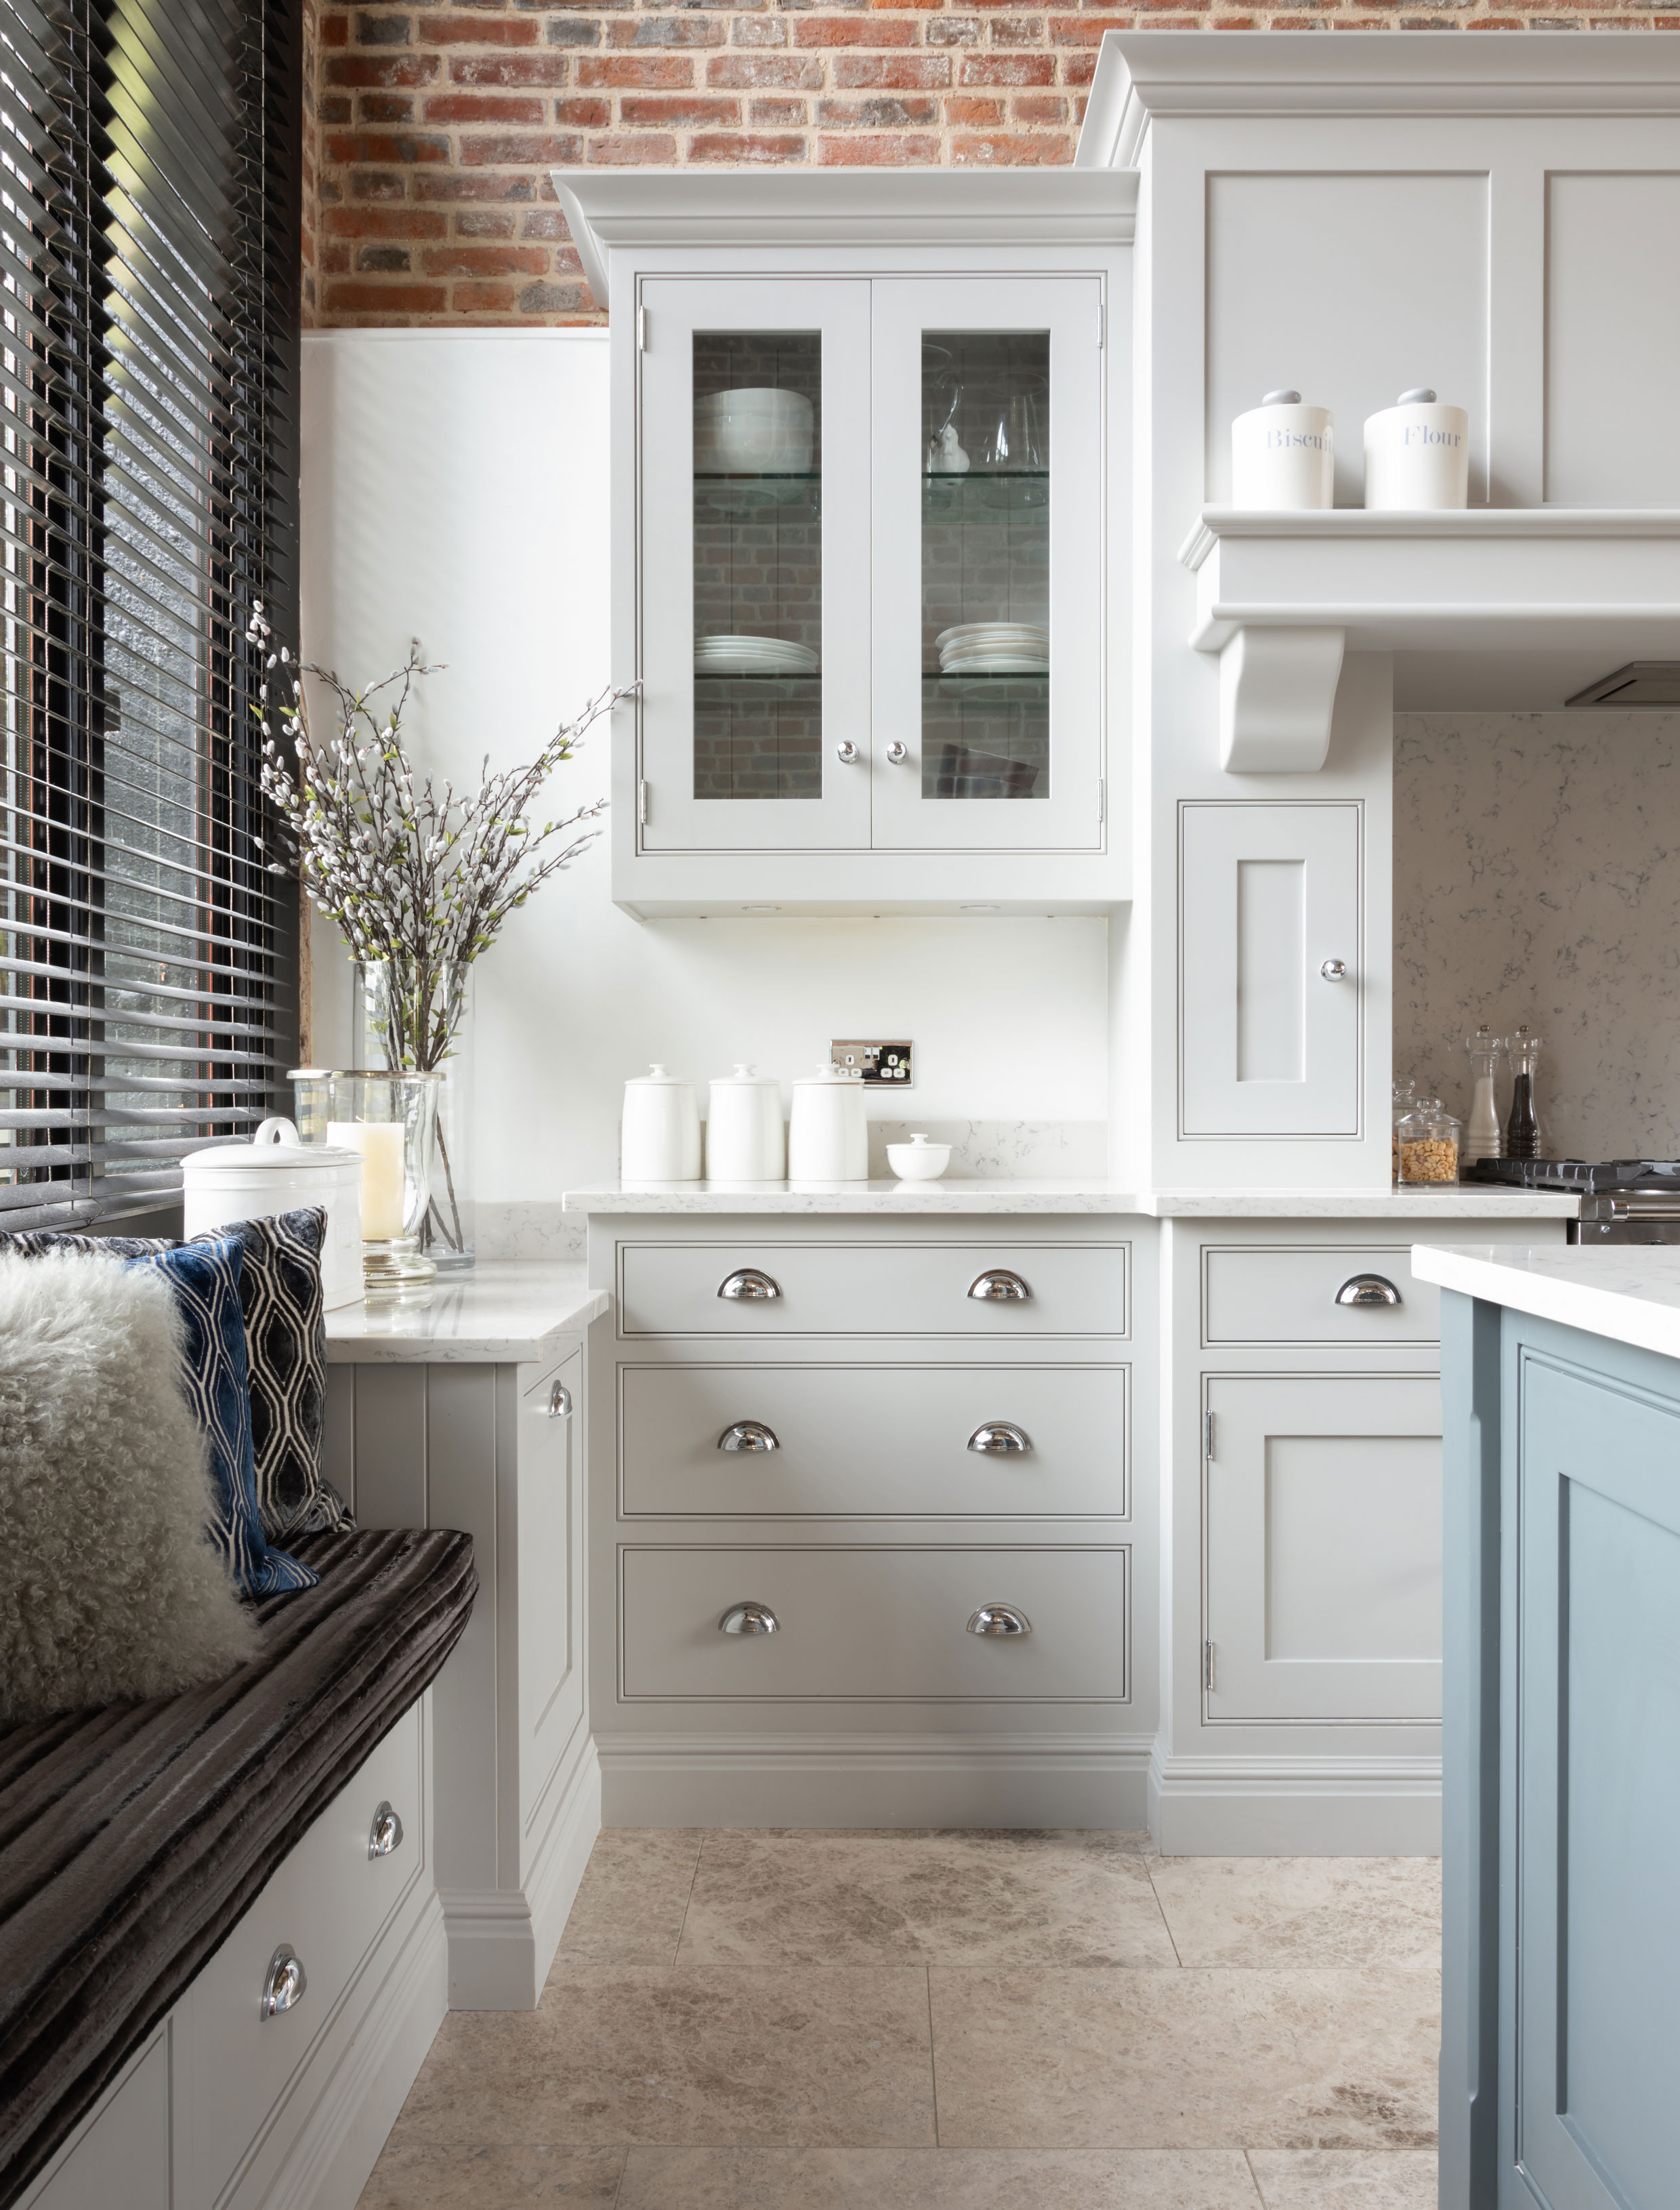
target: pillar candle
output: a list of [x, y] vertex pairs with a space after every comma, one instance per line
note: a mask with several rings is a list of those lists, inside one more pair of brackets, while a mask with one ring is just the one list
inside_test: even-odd
[[327, 1133], [328, 1144], [352, 1148], [361, 1153], [361, 1224], [364, 1241], [391, 1241], [401, 1237], [404, 1231], [404, 1130], [401, 1122], [329, 1123]]

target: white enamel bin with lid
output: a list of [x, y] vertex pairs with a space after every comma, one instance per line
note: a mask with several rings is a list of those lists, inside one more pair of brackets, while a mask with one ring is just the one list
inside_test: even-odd
[[328, 1220], [321, 1254], [325, 1309], [331, 1310], [361, 1301], [364, 1288], [360, 1209], [361, 1156], [352, 1150], [320, 1144], [304, 1144], [290, 1119], [272, 1117], [261, 1123], [251, 1143], [211, 1146], [183, 1159], [184, 1233], [187, 1237], [238, 1222], [313, 1206], [324, 1206]]

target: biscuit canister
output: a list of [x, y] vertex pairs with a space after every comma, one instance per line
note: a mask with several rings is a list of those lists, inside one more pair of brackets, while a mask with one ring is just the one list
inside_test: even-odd
[[1266, 393], [1260, 407], [1236, 417], [1232, 424], [1232, 504], [1238, 508], [1281, 510], [1329, 508], [1333, 504], [1334, 450], [1333, 418], [1329, 408], [1302, 403], [1298, 391], [1279, 390]]
[[1368, 417], [1363, 426], [1366, 509], [1375, 510], [1463, 509], [1468, 503], [1469, 465], [1468, 416], [1465, 408], [1438, 403], [1434, 389], [1420, 388], [1403, 392], [1397, 404]]

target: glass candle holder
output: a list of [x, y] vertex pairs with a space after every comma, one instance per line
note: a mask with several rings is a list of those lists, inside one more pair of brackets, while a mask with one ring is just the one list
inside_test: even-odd
[[368, 1295], [398, 1295], [426, 1288], [435, 1279], [436, 1264], [421, 1248], [421, 1230], [431, 1199], [439, 1074], [359, 1069], [331, 1075], [327, 1141], [361, 1152], [361, 1213], [365, 1283]]

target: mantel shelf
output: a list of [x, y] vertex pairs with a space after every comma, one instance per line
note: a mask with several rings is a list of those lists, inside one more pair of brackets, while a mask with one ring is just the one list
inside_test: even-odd
[[[1473, 509], [1447, 512], [1263, 511], [1206, 507], [1178, 556], [1197, 579], [1197, 609], [1189, 643], [1221, 659], [1222, 759], [1230, 771], [1312, 771], [1323, 764], [1343, 652], [1396, 654], [1403, 705], [1557, 706], [1595, 679], [1632, 660], [1680, 657], [1680, 511], [1671, 510]], [[1404, 696], [1407, 665], [1423, 670], [1422, 695]]]

